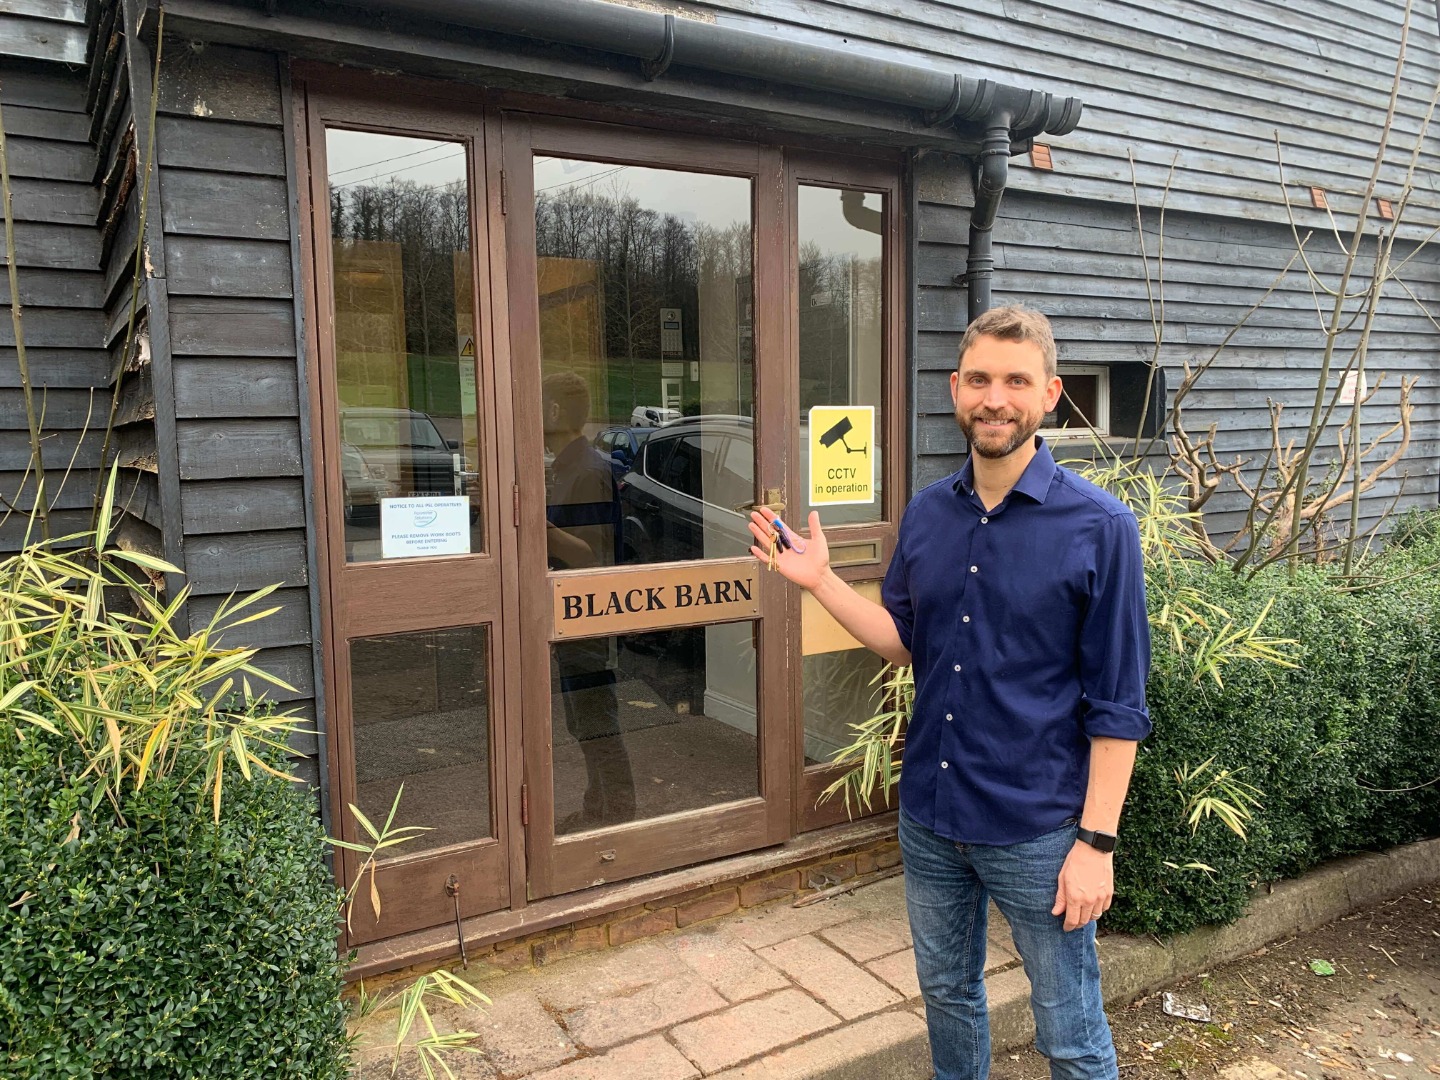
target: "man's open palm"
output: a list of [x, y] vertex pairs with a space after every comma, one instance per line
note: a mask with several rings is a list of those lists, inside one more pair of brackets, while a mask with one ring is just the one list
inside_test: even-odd
[[[829, 565], [828, 544], [820, 525], [818, 512], [811, 511], [808, 522], [810, 538], [800, 538], [806, 549], [801, 553], [777, 543], [775, 547], [777, 569], [788, 579], [809, 590], [818, 584]], [[776, 515], [767, 507], [763, 506], [751, 512], [749, 528], [756, 542], [750, 549], [757, 559], [768, 564], [770, 560], [771, 539], [775, 531], [771, 524]]]

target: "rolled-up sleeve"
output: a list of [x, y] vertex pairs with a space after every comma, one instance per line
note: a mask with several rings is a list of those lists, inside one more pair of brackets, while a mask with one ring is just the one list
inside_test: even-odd
[[1130, 514], [1115, 514], [1103, 523], [1098, 533], [1090, 584], [1091, 592], [1080, 634], [1079, 674], [1084, 700], [1082, 722], [1086, 735], [1140, 741], [1152, 730], [1144, 694], [1150, 663], [1150, 635], [1146, 606], [1144, 574], [1137, 522]]

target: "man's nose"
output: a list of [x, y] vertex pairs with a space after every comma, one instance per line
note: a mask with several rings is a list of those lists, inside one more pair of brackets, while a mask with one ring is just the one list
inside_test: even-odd
[[996, 381], [988, 384], [984, 397], [984, 406], [990, 409], [1000, 409], [1009, 405], [1003, 382]]

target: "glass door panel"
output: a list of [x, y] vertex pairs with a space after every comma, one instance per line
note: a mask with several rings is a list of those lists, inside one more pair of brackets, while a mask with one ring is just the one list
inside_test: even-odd
[[403, 786], [403, 796], [393, 826], [426, 830], [379, 856], [384, 861], [492, 837], [489, 657], [489, 627], [480, 626], [361, 638], [351, 642], [350, 652], [357, 806], [373, 824], [383, 823]]
[[[531, 810], [531, 894], [544, 895], [702, 860], [780, 840], [789, 803], [782, 744], [767, 728], [765, 693], [775, 694], [784, 663], [782, 634], [766, 632], [766, 618], [783, 604], [783, 587], [760, 580], [749, 550], [748, 516], [767, 472], [777, 492], [783, 471], [762, 437], [765, 408], [776, 409], [776, 433], [784, 427], [778, 378], [768, 393], [758, 360], [767, 328], [755, 322], [757, 284], [779, 278], [778, 249], [756, 244], [763, 226], [778, 219], [778, 155], [770, 155], [770, 202], [759, 197], [762, 153], [756, 148], [690, 143], [650, 134], [506, 116], [506, 170], [513, 199], [529, 212], [509, 215], [512, 347], [518, 359], [516, 415], [537, 420], [516, 442], [522, 493], [544, 489], [543, 517], [522, 515], [522, 588], [551, 643], [547, 655], [527, 660], [526, 686], [545, 707], [526, 721]], [[523, 301], [515, 295], [526, 278], [535, 290]]]
[[[488, 335], [488, 265], [476, 256], [488, 249], [488, 228], [474, 207], [484, 156], [483, 122], [479, 116], [329, 98], [321, 92], [309, 94], [310, 235], [315, 248], [315, 337], [319, 390], [317, 446], [326, 547], [322, 563], [327, 589], [329, 710], [333, 731], [336, 828], [347, 842], [370, 842], [363, 820], [380, 828], [399, 799], [392, 827], [415, 826], [421, 831], [378, 857], [379, 916], [362, 889], [346, 932], [352, 945], [495, 910], [511, 900], [508, 822], [503, 781], [507, 742], [500, 525], [496, 504], [502, 463], [495, 446], [495, 353]], [[359, 875], [364, 856], [341, 851], [340, 874], [348, 884]]]
[[337, 398], [339, 403], [346, 561], [480, 551], [485, 537], [479, 494], [474, 292], [466, 150], [463, 143], [332, 128], [327, 130]]
[[[884, 244], [885, 198], [883, 194], [851, 189], [799, 184], [797, 193], [798, 264], [797, 303], [797, 350], [801, 436], [801, 472], [810, 477], [810, 410], [815, 407], [868, 406], [875, 410], [874, 431], [884, 431]], [[796, 522], [805, 522], [812, 507], [821, 510], [824, 527], [880, 521], [883, 517], [883, 443], [866, 446], [860, 439], [858, 467], [874, 477], [873, 500], [867, 503], [840, 503], [811, 507], [809, 483], [796, 486]]]
[[[795, 306], [792, 362], [800, 430], [790, 488], [795, 494], [792, 522], [805, 522], [811, 509], [818, 511], [831, 544], [832, 566], [862, 594], [877, 601], [903, 503], [905, 443], [896, 419], [903, 415], [903, 346], [898, 337], [900, 247], [894, 217], [899, 191], [896, 169], [823, 157], [795, 156], [790, 167], [796, 229], [792, 251]], [[802, 636], [794, 704], [803, 720], [797, 739], [797, 828], [810, 830], [866, 812], [839, 798], [817, 806], [819, 795], [839, 775], [829, 766], [835, 753], [854, 738], [852, 726], [887, 707], [879, 691], [884, 662], [853, 639], [807, 594], [797, 604]], [[811, 431], [813, 415], [826, 428]], [[858, 476], [861, 495], [850, 494]], [[871, 809], [886, 807], [882, 798]]]

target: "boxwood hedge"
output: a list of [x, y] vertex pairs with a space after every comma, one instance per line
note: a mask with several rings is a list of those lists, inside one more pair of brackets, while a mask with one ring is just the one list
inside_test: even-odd
[[[1208, 680], [1196, 683], [1170, 643], [1157, 634], [1148, 696], [1156, 729], [1140, 750], [1122, 827], [1122, 847], [1116, 859], [1117, 901], [1105, 920], [1112, 929], [1166, 933], [1232, 920], [1242, 913], [1252, 886], [1297, 874], [1330, 857], [1440, 834], [1440, 512], [1403, 519], [1387, 552], [1366, 568], [1367, 579], [1347, 580], [1327, 564], [1304, 566], [1293, 576], [1278, 564], [1247, 580], [1227, 567], [1187, 562], [1182, 575], [1240, 624], [1254, 620], [1273, 598], [1264, 633], [1295, 640], [1296, 669], [1242, 662], [1225, 667], [1223, 688]], [[1243, 841], [1212, 817], [1191, 833], [1175, 771], [1211, 759], [1264, 792]], [[1150, 604], [1163, 604], [1167, 598], [1152, 582]]]
[[253, 781], [226, 784], [218, 823], [201, 800], [205, 764], [199, 756], [111, 804], [87, 776], [74, 740], [25, 725], [0, 724], [0, 1075], [11, 1077], [207, 1078], [278, 1077], [340, 1080], [349, 1068], [336, 941], [339, 896], [323, 864], [324, 840], [304, 787], [258, 773]]

